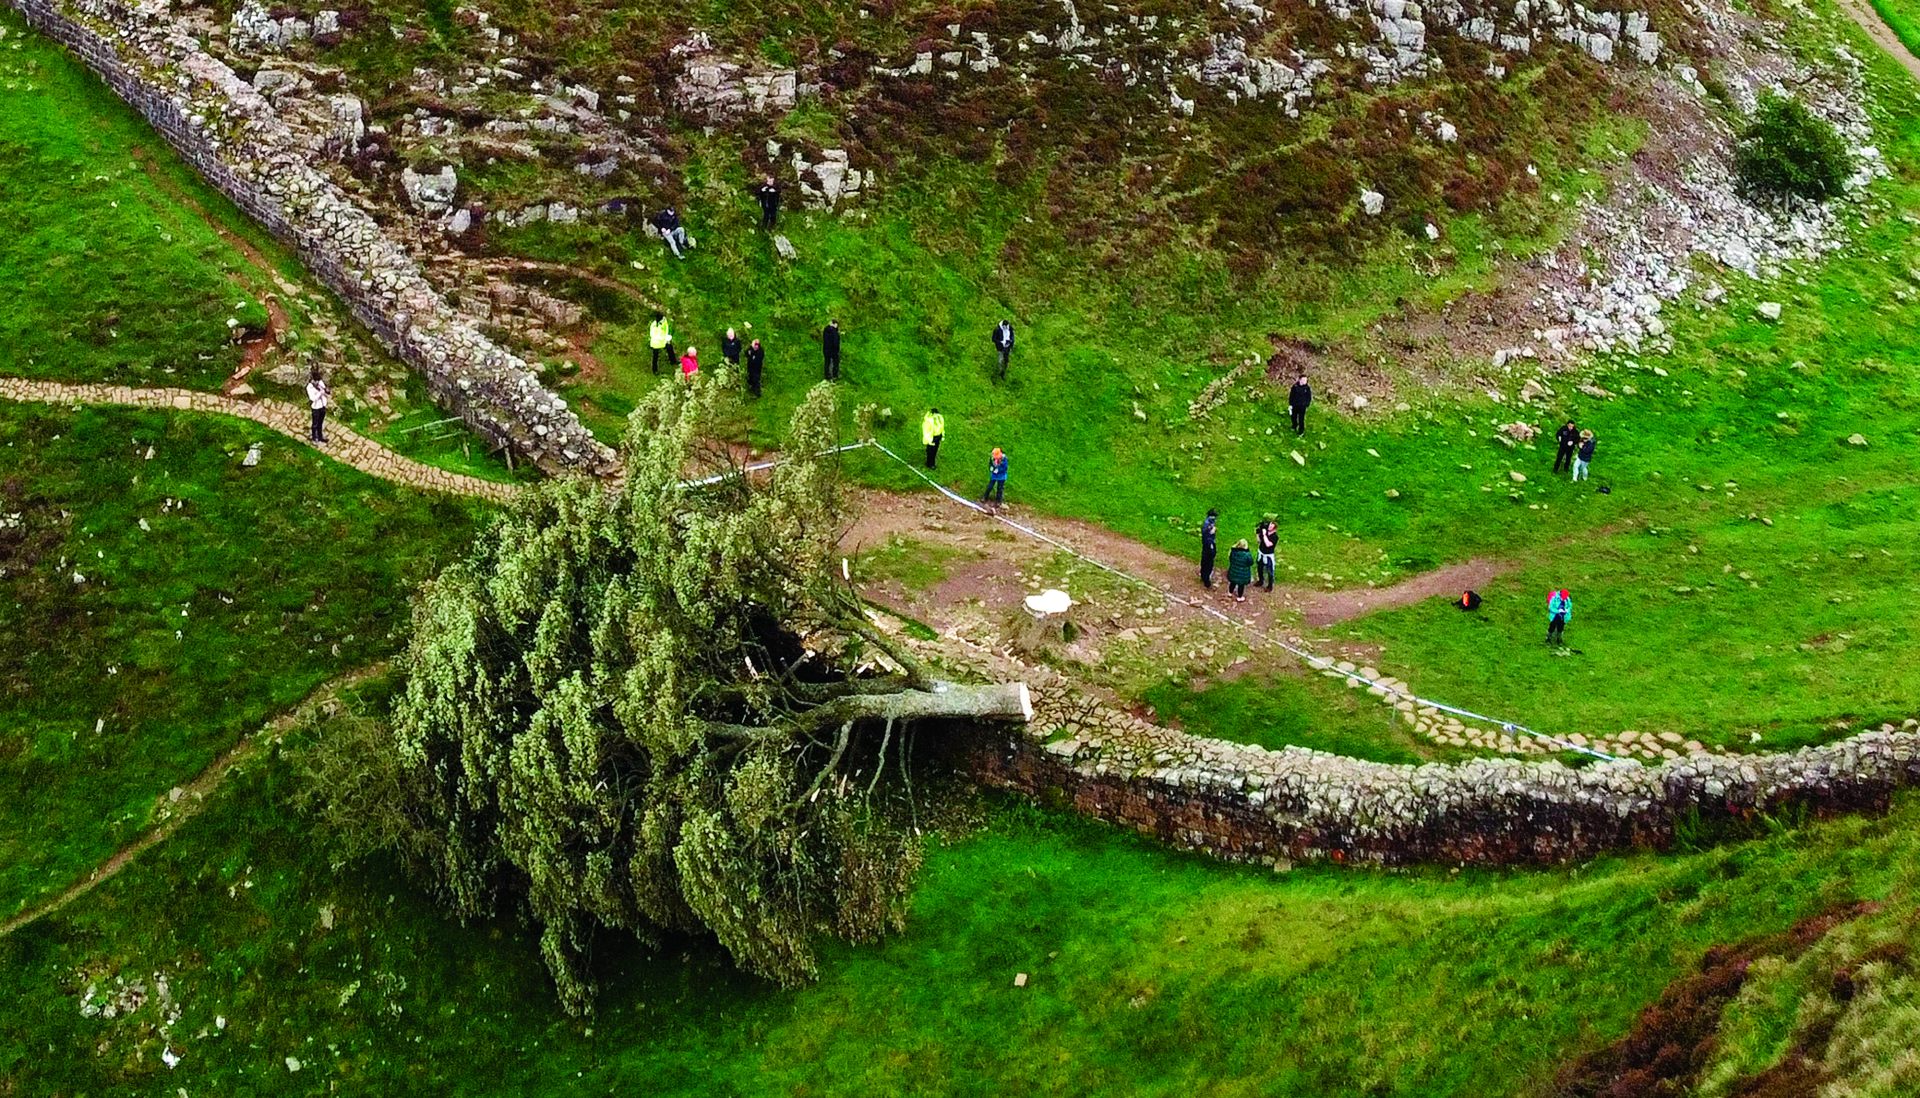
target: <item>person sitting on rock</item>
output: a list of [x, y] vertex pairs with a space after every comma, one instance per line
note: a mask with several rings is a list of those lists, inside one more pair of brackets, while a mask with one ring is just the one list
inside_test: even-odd
[[693, 247], [675, 206], [669, 205], [654, 216], [651, 222], [676, 258], [685, 259], [684, 250]]

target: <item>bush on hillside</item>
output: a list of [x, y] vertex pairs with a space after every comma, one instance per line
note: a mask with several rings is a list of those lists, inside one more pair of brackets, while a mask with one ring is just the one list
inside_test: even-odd
[[1762, 99], [1753, 119], [1741, 137], [1736, 156], [1736, 171], [1748, 190], [1782, 197], [1793, 196], [1820, 202], [1839, 194], [1853, 169], [1852, 158], [1845, 143], [1830, 122], [1812, 113], [1800, 101], [1772, 94]]

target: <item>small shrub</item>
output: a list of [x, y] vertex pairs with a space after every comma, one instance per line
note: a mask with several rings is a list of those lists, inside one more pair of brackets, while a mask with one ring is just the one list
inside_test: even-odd
[[1752, 191], [1822, 201], [1839, 193], [1852, 170], [1852, 158], [1843, 140], [1830, 123], [1811, 112], [1799, 101], [1771, 94], [1762, 99], [1753, 120], [1743, 134], [1736, 155], [1736, 170], [1743, 184]]

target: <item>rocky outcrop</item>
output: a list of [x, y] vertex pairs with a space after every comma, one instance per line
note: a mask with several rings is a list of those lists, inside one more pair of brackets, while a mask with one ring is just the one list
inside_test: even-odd
[[[476, 432], [552, 471], [603, 471], [613, 466], [613, 454], [591, 436], [563, 400], [544, 389], [530, 364], [493, 343], [446, 303], [422, 275], [418, 263], [319, 167], [363, 132], [359, 101], [343, 95], [320, 101], [322, 110], [283, 114], [265, 94], [204, 50], [189, 29], [173, 20], [163, 0], [127, 4], [111, 0], [9, 0], [35, 27], [65, 45], [143, 116], [203, 177], [300, 254], [310, 270], [344, 299], [355, 316], [401, 359], [423, 376], [437, 400], [463, 417]], [[267, 44], [265, 24], [244, 8], [234, 27]]]
[[670, 55], [682, 63], [682, 71], [674, 86], [674, 104], [685, 112], [711, 119], [741, 114], [778, 112], [793, 109], [802, 90], [797, 72], [789, 69], [759, 70], [727, 59], [717, 52], [706, 34], [697, 34], [672, 48]]

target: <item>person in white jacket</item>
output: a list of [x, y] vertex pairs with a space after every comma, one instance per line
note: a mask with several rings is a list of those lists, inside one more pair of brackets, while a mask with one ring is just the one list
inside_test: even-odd
[[320, 369], [316, 364], [311, 370], [306, 392], [311, 410], [311, 422], [310, 439], [315, 443], [325, 443], [324, 424], [325, 415], [330, 403], [330, 388], [322, 376]]

